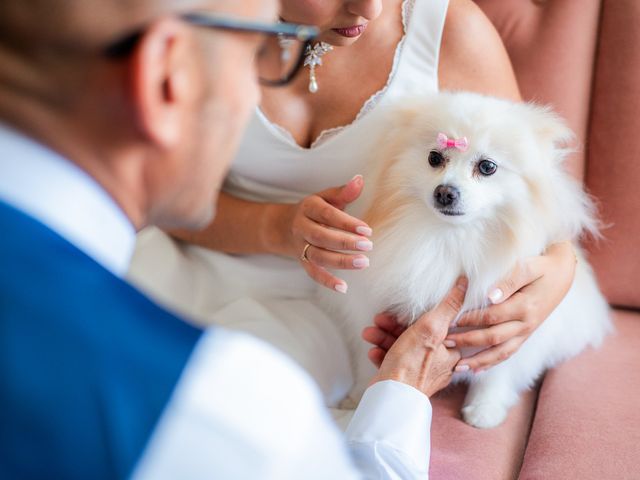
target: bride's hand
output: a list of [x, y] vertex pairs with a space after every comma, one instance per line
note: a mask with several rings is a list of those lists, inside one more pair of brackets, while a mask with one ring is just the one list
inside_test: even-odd
[[461, 317], [456, 325], [460, 327], [471, 327], [478, 328], [462, 333], [449, 334], [446, 340], [448, 346], [465, 347], [487, 347], [473, 356], [461, 360], [456, 367], [457, 371], [472, 370], [476, 372], [489, 368], [511, 357], [562, 301], [572, 284], [575, 272], [576, 260], [575, 252], [570, 242], [563, 242], [549, 246], [543, 255], [527, 259], [514, 269], [506, 279], [494, 288], [490, 294], [490, 301], [494, 304], [483, 310], [469, 312]]
[[359, 175], [343, 186], [326, 190], [305, 198], [297, 204], [282, 206], [280, 231], [285, 233], [281, 243], [283, 247], [282, 253], [298, 259], [310, 277], [323, 286], [345, 294], [348, 284], [325, 269], [359, 270], [369, 266], [369, 259], [365, 254], [353, 252], [367, 252], [372, 250], [373, 245], [369, 238], [372, 233], [371, 228], [364, 222], [342, 211], [360, 196], [364, 185], [363, 177]]
[[[491, 300], [495, 304], [486, 309], [466, 313], [456, 322], [456, 326], [478, 328], [462, 333], [450, 333], [445, 340], [447, 348], [477, 347], [487, 348], [473, 356], [460, 360], [456, 367], [457, 371], [472, 370], [476, 372], [487, 369], [507, 359], [517, 351], [524, 342], [542, 323], [558, 305], [567, 293], [573, 281], [576, 262], [575, 252], [570, 242], [563, 242], [549, 246], [544, 255], [527, 259], [514, 269], [509, 276], [492, 291], [500, 290], [501, 296], [496, 293]], [[362, 334], [363, 339], [374, 346], [369, 353], [369, 360], [378, 367], [390, 348], [406, 327], [402, 326], [393, 315], [383, 313], [376, 316], [374, 320], [375, 325], [365, 328]]]

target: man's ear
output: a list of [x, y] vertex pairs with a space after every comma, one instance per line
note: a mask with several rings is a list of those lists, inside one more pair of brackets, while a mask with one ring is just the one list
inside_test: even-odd
[[131, 58], [131, 75], [130, 79], [132, 106], [140, 131], [151, 141], [161, 148], [171, 148], [179, 142], [183, 127], [182, 123], [188, 114], [195, 88], [195, 72], [191, 55], [194, 53], [192, 34], [186, 25], [174, 19], [166, 18], [158, 21], [150, 26], [140, 40]]

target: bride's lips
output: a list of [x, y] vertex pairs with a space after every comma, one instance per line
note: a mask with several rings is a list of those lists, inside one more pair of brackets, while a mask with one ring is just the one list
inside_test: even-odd
[[364, 31], [367, 27], [366, 22], [365, 24], [357, 25], [344, 28], [339, 28], [331, 29], [335, 32], [340, 35], [348, 38], [352, 38], [360, 36]]

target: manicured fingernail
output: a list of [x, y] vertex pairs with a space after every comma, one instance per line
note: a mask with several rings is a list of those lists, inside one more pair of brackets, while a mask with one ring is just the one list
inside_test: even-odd
[[362, 257], [356, 257], [353, 261], [353, 266], [357, 268], [364, 268], [369, 267], [370, 263], [369, 258], [365, 256], [360, 256]]
[[485, 371], [487, 369], [480, 368], [482, 369], [477, 369], [472, 373], [476, 374], [479, 374]]
[[368, 237], [370, 237], [372, 234], [373, 233], [371, 228], [363, 226], [359, 226], [356, 228], [356, 232], [361, 235]]
[[465, 372], [469, 370], [469, 365], [459, 365], [455, 367], [455, 371], [458, 372]]
[[444, 345], [448, 348], [455, 348], [456, 346], [456, 342], [452, 340], [444, 340]]
[[468, 279], [465, 277], [459, 277], [457, 281], [456, 286], [460, 289], [464, 291], [466, 291], [466, 290], [468, 286]]
[[501, 300], [503, 296], [503, 293], [501, 289], [498, 288], [494, 290], [489, 294], [489, 300], [490, 298], [491, 302], [495, 304]]
[[347, 293], [348, 288], [347, 284], [343, 283], [338, 283], [340, 284], [336, 284], [334, 288], [337, 292], [345, 294]]
[[360, 174], [356, 175], [350, 180], [350, 184], [352, 182], [358, 184], [360, 184], [363, 180], [363, 176]]
[[366, 251], [371, 251], [373, 248], [373, 244], [371, 241], [367, 240], [361, 240], [356, 243], [356, 246], [357, 250]]

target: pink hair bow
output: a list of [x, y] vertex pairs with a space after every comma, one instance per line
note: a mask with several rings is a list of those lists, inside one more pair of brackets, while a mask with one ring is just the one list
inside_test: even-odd
[[450, 148], [455, 148], [463, 152], [467, 151], [469, 144], [467, 138], [463, 137], [458, 139], [451, 139], [447, 137], [444, 133], [439, 133], [437, 137], [437, 143], [439, 147], [443, 149]]

